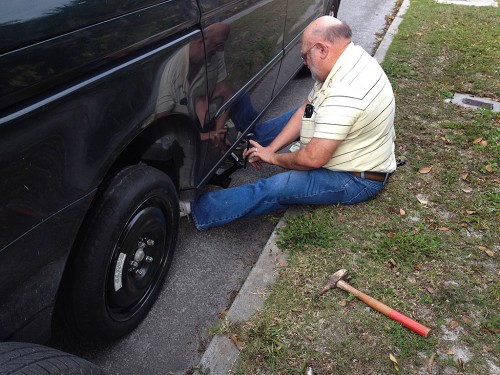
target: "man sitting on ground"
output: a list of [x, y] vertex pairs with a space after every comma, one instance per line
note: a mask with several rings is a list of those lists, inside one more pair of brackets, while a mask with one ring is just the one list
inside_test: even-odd
[[[301, 57], [316, 81], [307, 99], [293, 115], [273, 141], [266, 147], [250, 140], [252, 147], [244, 153], [250, 163], [259, 169], [264, 162], [284, 167], [290, 170], [250, 184], [204, 194], [194, 202], [181, 202], [181, 214], [191, 213], [196, 227], [201, 230], [226, 224], [237, 219], [253, 217], [298, 204], [353, 204], [368, 200], [379, 193], [396, 167], [394, 148], [395, 133], [394, 128], [395, 101], [391, 85], [386, 75], [375, 59], [351, 41], [352, 33], [348, 25], [331, 16], [324, 16], [312, 22], [303, 33]], [[300, 148], [295, 153], [276, 153], [300, 137]]]

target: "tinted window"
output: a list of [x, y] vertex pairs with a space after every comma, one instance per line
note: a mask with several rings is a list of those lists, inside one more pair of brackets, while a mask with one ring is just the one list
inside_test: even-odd
[[[138, 9], [145, 8], [154, 4], [163, 2], [158, 0], [111, 0], [105, 1], [97, 0], [16, 0], [14, 1], [4, 1], [1, 6], [0, 19], [0, 53], [71, 31], [109, 19]], [[188, 5], [190, 1], [185, 1]]]

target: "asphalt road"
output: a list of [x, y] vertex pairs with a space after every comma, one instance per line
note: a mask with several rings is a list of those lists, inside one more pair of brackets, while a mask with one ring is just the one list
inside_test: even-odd
[[[178, 246], [170, 272], [157, 302], [144, 322], [130, 335], [118, 341], [105, 345], [90, 345], [79, 342], [70, 336], [59, 330], [50, 344], [60, 349], [83, 357], [100, 366], [110, 375], [130, 375], [135, 374], [160, 375], [173, 374], [178, 375], [191, 374], [193, 367], [197, 365], [210, 338], [209, 329], [218, 322], [220, 314], [229, 306], [243, 283], [277, 223], [278, 217], [264, 217], [235, 223], [198, 233], [187, 217], [182, 219]], [[354, 42], [364, 47], [367, 51], [372, 52], [376, 42], [375, 34], [381, 32], [385, 25], [385, 18], [395, 6], [396, 0], [383, 0], [360, 3], [355, 0], [342, 0], [338, 18], [346, 21], [353, 28]], [[308, 76], [300, 76], [291, 81], [264, 116], [269, 118], [289, 110], [303, 101], [312, 86], [312, 79]], [[233, 176], [232, 185], [237, 185], [280, 172], [278, 167], [267, 167], [262, 171], [257, 172], [250, 168], [236, 172]]]

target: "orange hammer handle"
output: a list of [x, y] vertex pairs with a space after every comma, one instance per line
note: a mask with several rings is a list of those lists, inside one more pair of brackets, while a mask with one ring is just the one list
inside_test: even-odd
[[400, 323], [404, 326], [426, 338], [430, 330], [429, 328], [404, 315], [373, 298], [363, 293], [351, 286], [343, 280], [337, 281], [337, 287], [343, 290], [353, 294], [364, 303], [394, 320]]

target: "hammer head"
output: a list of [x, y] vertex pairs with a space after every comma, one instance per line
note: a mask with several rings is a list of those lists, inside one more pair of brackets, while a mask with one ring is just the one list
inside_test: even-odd
[[329, 290], [335, 287], [337, 283], [345, 277], [347, 273], [347, 269], [342, 269], [332, 274], [332, 275], [319, 294], [320, 296], [325, 293]]

